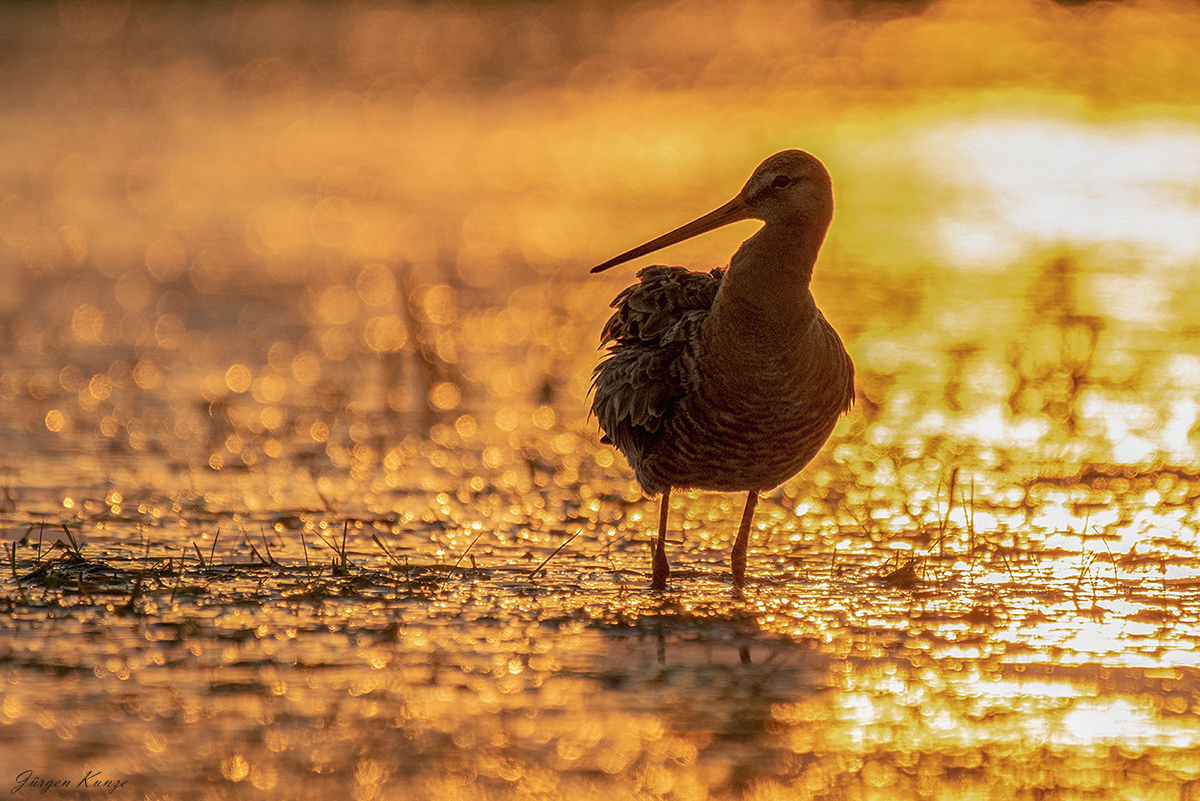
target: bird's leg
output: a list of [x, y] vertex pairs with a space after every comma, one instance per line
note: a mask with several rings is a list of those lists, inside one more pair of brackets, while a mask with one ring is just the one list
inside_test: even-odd
[[731, 563], [734, 585], [737, 589], [741, 589], [744, 585], [744, 580], [750, 527], [758, 499], [758, 491], [749, 491], [738, 533], [731, 554]]
[[660, 504], [659, 527], [657, 540], [654, 548], [653, 555], [652, 589], [656, 591], [665, 591], [670, 572], [665, 552], [667, 521], [670, 499], [670, 488], [668, 487], [662, 494]]

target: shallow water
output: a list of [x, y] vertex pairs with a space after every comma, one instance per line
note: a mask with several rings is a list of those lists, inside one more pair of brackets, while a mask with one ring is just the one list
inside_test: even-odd
[[[282, 4], [218, 10], [66, 5], [16, 11], [7, 65], [29, 81], [4, 88], [0, 390], [0, 779], [17, 797], [96, 795], [89, 772], [127, 798], [1191, 798], [1200, 779], [1200, 403], [1200, 331], [1195, 322], [1200, 127], [1184, 81], [1165, 62], [1142, 60], [1140, 85], [1066, 31], [1172, 44], [1180, 69], [1196, 62], [1195, 11], [1020, 7], [1028, 27], [1003, 34], [1027, 56], [980, 65], [953, 43], [981, 10], [851, 18], [831, 7], [586, 8], [433, 6], [382, 12]], [[815, 463], [759, 503], [744, 597], [733, 592], [727, 558], [742, 499], [698, 492], [672, 496], [671, 591], [649, 592], [649, 541], [658, 514], [585, 413], [599, 330], [630, 269], [588, 277], [588, 265], [724, 202], [765, 154], [795, 144], [819, 153], [833, 172], [839, 205], [813, 290], [858, 365], [859, 400]], [[907, 93], [885, 65], [908, 62], [895, 26], [912, 26], [979, 83], [949, 86], [935, 66], [906, 66]], [[694, 33], [721, 17], [744, 52], [774, 65], [763, 83], [724, 67], [732, 56]], [[668, 262], [714, 266], [754, 229], [743, 225], [676, 248]], [[1089, 67], [1045, 86], [1040, 36], [1054, 36]], [[780, 13], [804, 36], [830, 36], [837, 47], [767, 37]], [[499, 23], [517, 44], [502, 58], [481, 32]], [[771, 55], [799, 44], [818, 49], [805, 65]], [[1098, 90], [1087, 74], [1126, 76]], [[458, 60], [430, 56], [453, 43]]]

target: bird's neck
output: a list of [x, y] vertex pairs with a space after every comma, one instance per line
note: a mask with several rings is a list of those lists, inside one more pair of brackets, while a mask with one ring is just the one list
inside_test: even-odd
[[731, 260], [729, 269], [723, 280], [714, 306], [712, 324], [721, 330], [721, 335], [746, 340], [762, 339], [779, 342], [788, 338], [789, 334], [804, 331], [818, 313], [809, 286], [815, 262], [825, 234], [825, 226], [813, 226], [801, 235], [791, 226], [764, 225], [756, 234], [744, 242]]

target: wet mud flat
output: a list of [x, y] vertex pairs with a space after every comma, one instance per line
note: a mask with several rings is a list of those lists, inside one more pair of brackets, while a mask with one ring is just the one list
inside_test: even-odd
[[[235, 292], [199, 293], [181, 276], [157, 289], [153, 314], [121, 312], [119, 283], [82, 269], [69, 281], [30, 279], [5, 318], [0, 553], [0, 776], [25, 798], [41, 792], [34, 779], [72, 782], [46, 793], [90, 798], [89, 775], [126, 782], [113, 797], [738, 798], [1188, 797], [1200, 776], [1197, 672], [1200, 482], [1194, 460], [1198, 339], [1185, 314], [1167, 326], [1098, 315], [1093, 298], [1109, 271], [1061, 256], [1026, 266], [1019, 279], [945, 272], [914, 291], [903, 276], [879, 277], [865, 295], [865, 267], [846, 264], [817, 288], [859, 364], [859, 402], [803, 475], [762, 498], [752, 537], [747, 592], [733, 590], [727, 564], [740, 498], [688, 492], [673, 498], [672, 587], [663, 595], [648, 591], [649, 541], [657, 513], [586, 416], [587, 390], [609, 289], [566, 279], [517, 282], [504, 297], [456, 284], [435, 267], [367, 265], [292, 284], [248, 281]], [[938, 328], [959, 297], [977, 298], [970, 327]], [[363, 300], [388, 293], [386, 315]]]
[[[838, 442], [810, 480], [766, 497], [751, 551], [751, 583], [739, 597], [726, 567], [737, 498], [683, 493], [671, 591], [648, 591], [648, 544], [654, 509], [622, 480], [557, 486], [563, 465], [525, 466], [527, 487], [462, 493], [433, 466], [408, 468], [446, 487], [368, 487], [348, 475], [302, 476], [280, 469], [137, 473], [141, 456], [110, 457], [105, 482], [25, 487], [21, 475], [76, 476], [89, 457], [10, 476], [4, 519], [2, 752], [5, 775], [71, 779], [70, 798], [89, 795], [78, 783], [89, 770], [128, 782], [114, 797], [495, 797], [826, 798], [1095, 797], [1180, 797], [1200, 778], [1196, 649], [1200, 555], [1193, 531], [1200, 479], [1178, 468], [1135, 471], [1102, 464], [1054, 477], [1049, 468], [977, 471], [964, 488], [965, 467], [943, 469], [933, 453], [908, 458], [860, 444], [844, 464]], [[283, 481], [297, 503], [261, 503]], [[459, 442], [458, 458], [482, 457], [486, 444]], [[51, 512], [39, 500], [66, 493], [73, 506]], [[882, 470], [896, 470], [891, 486], [870, 479]]]

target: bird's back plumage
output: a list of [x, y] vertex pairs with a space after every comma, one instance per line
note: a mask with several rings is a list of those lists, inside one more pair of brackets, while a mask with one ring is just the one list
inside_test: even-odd
[[594, 370], [592, 410], [609, 441], [621, 451], [636, 471], [648, 448], [661, 436], [664, 420], [669, 419], [680, 399], [694, 389], [699, 328], [713, 305], [724, 271], [693, 272], [680, 267], [650, 266], [638, 272], [639, 282], [626, 288], [611, 303], [615, 311], [602, 330], [602, 344], [610, 344], [609, 354]]

